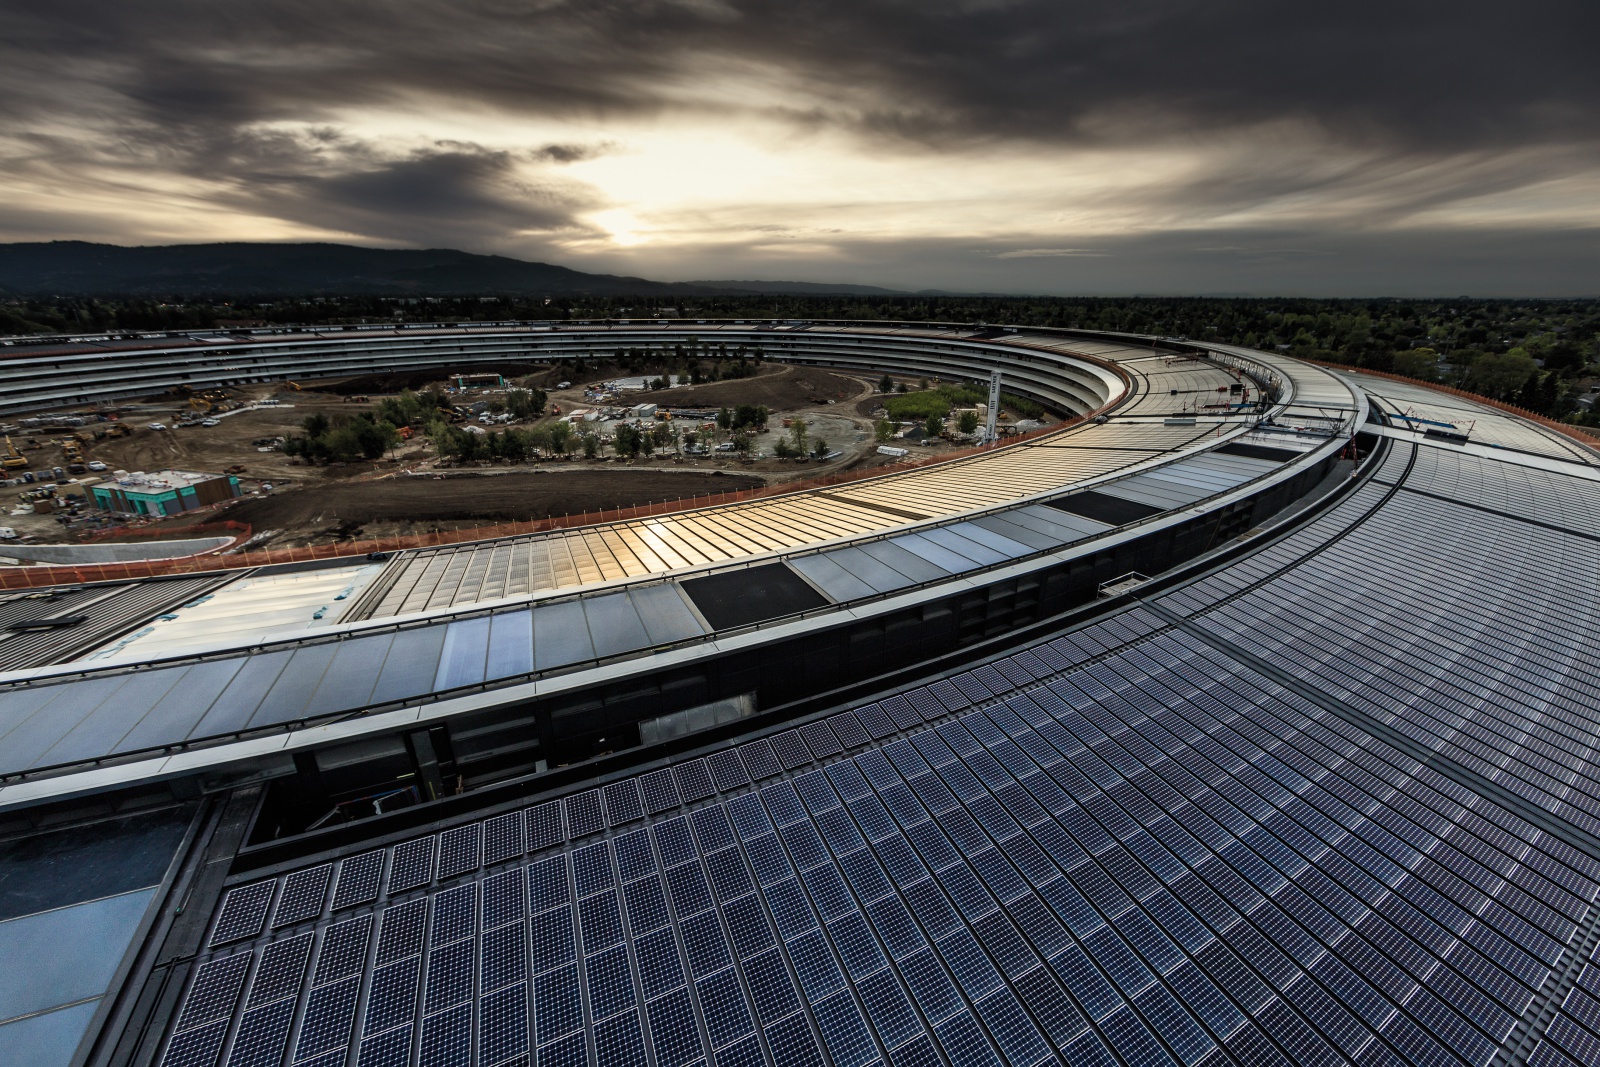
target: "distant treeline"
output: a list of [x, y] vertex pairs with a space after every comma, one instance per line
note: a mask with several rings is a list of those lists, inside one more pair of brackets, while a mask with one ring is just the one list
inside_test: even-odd
[[952, 321], [1150, 333], [1235, 344], [1444, 382], [1550, 414], [1587, 422], [1594, 417], [1575, 408], [1600, 363], [1600, 300], [1181, 298], [928, 297], [751, 295], [687, 298], [491, 298], [295, 297], [151, 301], [74, 299], [22, 300], [0, 305], [0, 333], [48, 333], [126, 329], [229, 329], [253, 325], [381, 322], [639, 318], [662, 314], [696, 318], [752, 318]]

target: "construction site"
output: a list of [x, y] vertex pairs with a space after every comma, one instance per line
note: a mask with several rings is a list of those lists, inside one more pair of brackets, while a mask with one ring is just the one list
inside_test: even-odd
[[[333, 377], [166, 393], [77, 410], [13, 416], [0, 427], [6, 513], [0, 520], [0, 546], [148, 539], [226, 520], [252, 548], [289, 548], [422, 535], [613, 510], [749, 490], [928, 458], [972, 443], [954, 419], [931, 435], [925, 418], [888, 420], [884, 392], [921, 393], [940, 381], [903, 377], [876, 379], [814, 368], [765, 363], [743, 377], [692, 384], [666, 369], [608, 364], [508, 364], [498, 367]], [[407, 396], [427, 398], [426, 413], [399, 423], [377, 456], [306, 455], [310, 430], [378, 420]], [[229, 479], [237, 492], [159, 510], [131, 504], [124, 490], [159, 473]], [[1015, 413], [1003, 413], [1002, 426], [1015, 428]]]

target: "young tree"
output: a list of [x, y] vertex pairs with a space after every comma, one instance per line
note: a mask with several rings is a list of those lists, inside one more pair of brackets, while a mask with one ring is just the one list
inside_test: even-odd
[[807, 422], [800, 418], [794, 418], [791, 427], [791, 433], [796, 453], [803, 455], [806, 451], [808, 428]]
[[894, 388], [894, 381], [886, 372], [877, 384], [877, 392], [884, 394], [890, 393]]
[[625, 422], [617, 426], [613, 432], [612, 441], [612, 448], [619, 457], [628, 458], [637, 453], [638, 449], [637, 431], [630, 425]]
[[742, 431], [735, 431], [732, 436], [732, 442], [734, 451], [742, 454], [748, 454], [750, 447], [750, 437]]
[[557, 420], [548, 427], [550, 447], [556, 454], [565, 455], [571, 451], [572, 445], [573, 430], [571, 424], [563, 420]]
[[586, 430], [581, 437], [582, 448], [585, 458], [593, 459], [598, 456], [600, 449], [600, 440], [597, 434]]
[[943, 419], [937, 416], [929, 416], [926, 421], [924, 427], [925, 432], [929, 438], [936, 438], [940, 436], [943, 430]]
[[826, 457], [830, 450], [828, 444], [824, 438], [817, 438], [812, 447], [812, 454], [813, 458], [820, 460]]
[[875, 439], [879, 444], [884, 443], [892, 439], [896, 427], [894, 423], [887, 419], [879, 419], [874, 426], [874, 433]]
[[517, 420], [524, 420], [536, 417], [543, 413], [547, 400], [547, 395], [541, 390], [515, 389], [507, 392], [506, 407]]
[[976, 410], [969, 409], [961, 411], [957, 425], [961, 433], [970, 435], [977, 431], [979, 420]]

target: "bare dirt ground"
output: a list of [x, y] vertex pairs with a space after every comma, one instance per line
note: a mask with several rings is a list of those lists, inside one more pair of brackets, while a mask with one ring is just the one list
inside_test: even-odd
[[762, 478], [714, 473], [619, 469], [595, 472], [568, 469], [497, 474], [464, 474], [454, 477], [401, 477], [245, 497], [217, 513], [170, 521], [163, 525], [176, 529], [191, 523], [223, 518], [250, 524], [257, 535], [272, 533], [255, 544], [282, 547], [470, 528], [502, 522], [523, 521], [742, 490], [763, 484]]
[[[642, 400], [669, 406], [704, 408], [745, 405], [763, 405], [774, 411], [786, 412], [827, 406], [815, 402], [812, 397], [841, 404], [863, 392], [864, 382], [817, 368], [768, 365], [755, 377], [691, 386], [678, 386], [641, 395]], [[574, 403], [582, 402], [579, 390]]]

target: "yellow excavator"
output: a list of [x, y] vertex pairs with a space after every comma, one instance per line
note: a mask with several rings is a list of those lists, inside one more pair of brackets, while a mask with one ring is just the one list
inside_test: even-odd
[[28, 468], [31, 464], [27, 457], [17, 449], [8, 434], [5, 438], [4, 452], [0, 452], [0, 467], [8, 471]]

